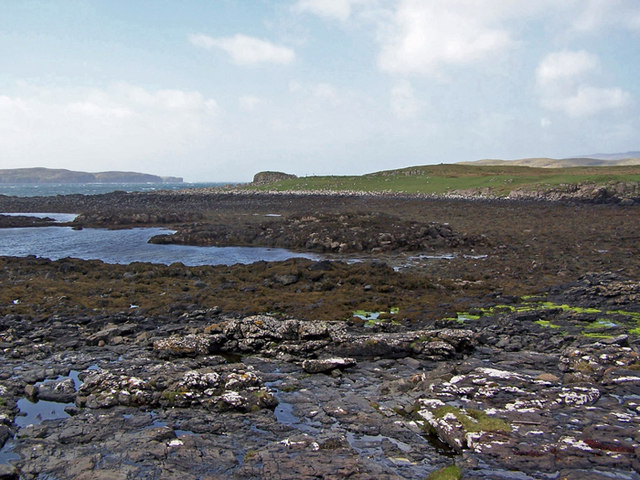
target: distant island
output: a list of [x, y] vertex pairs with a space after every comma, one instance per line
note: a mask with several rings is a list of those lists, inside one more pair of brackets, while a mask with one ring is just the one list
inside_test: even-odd
[[182, 183], [184, 178], [178, 177], [169, 177], [133, 172], [125, 172], [115, 171], [91, 173], [74, 171], [63, 169], [38, 168], [0, 169], [0, 184], [53, 184], [100, 183]]

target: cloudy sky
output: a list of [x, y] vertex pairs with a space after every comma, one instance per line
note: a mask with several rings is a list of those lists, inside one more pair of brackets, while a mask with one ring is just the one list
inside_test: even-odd
[[126, 170], [185, 177], [186, 181], [247, 181], [259, 170], [280, 170], [300, 175], [357, 174], [405, 166], [488, 158], [559, 157], [600, 152], [623, 152], [640, 148], [640, 0], [110, 0], [2, 0], [0, 12], [0, 168], [43, 166], [87, 171]]

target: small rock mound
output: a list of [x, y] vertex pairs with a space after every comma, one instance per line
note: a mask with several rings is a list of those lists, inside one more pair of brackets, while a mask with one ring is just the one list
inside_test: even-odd
[[296, 175], [280, 172], [274, 171], [264, 171], [255, 174], [253, 180], [252, 185], [265, 185], [277, 182], [283, 180], [297, 178]]

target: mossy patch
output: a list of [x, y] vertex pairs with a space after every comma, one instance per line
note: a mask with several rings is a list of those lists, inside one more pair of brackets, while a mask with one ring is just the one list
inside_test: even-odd
[[454, 465], [449, 466], [433, 472], [427, 477], [427, 480], [459, 480], [462, 478], [462, 474], [459, 468]]
[[442, 418], [449, 414], [453, 414], [456, 418], [463, 426], [466, 432], [478, 432], [503, 431], [510, 432], [512, 429], [507, 421], [494, 417], [490, 417], [486, 412], [474, 409], [461, 409], [448, 405], [437, 408], [434, 412], [435, 418]]
[[601, 333], [592, 332], [588, 332], [582, 331], [582, 335], [589, 338], [602, 339], [608, 339], [613, 338], [613, 335]]
[[557, 329], [561, 327], [558, 325], [556, 325], [547, 320], [543, 320], [541, 319], [534, 322], [535, 323], [546, 328]]
[[618, 327], [618, 325], [609, 320], [605, 318], [600, 318], [593, 322], [592, 322], [584, 327], [587, 329], [607, 329], [614, 328]]
[[259, 453], [255, 450], [248, 450], [245, 454], [243, 458], [244, 463], [245, 462], [257, 456], [258, 454]]
[[[525, 300], [522, 304], [514, 305], [500, 304], [487, 308], [478, 309], [480, 316], [500, 314], [501, 313], [520, 313], [547, 310], [560, 310], [564, 312], [568, 312], [580, 314], [590, 314], [603, 313], [600, 309], [588, 307], [577, 307], [566, 304], [558, 304], [548, 301], [528, 301], [530, 300], [541, 298], [539, 297], [525, 296], [520, 299]], [[463, 312], [462, 315], [470, 315], [466, 312]]]
[[[541, 296], [521, 296], [522, 303], [516, 305], [500, 304], [485, 308], [475, 309], [470, 312], [458, 312], [455, 317], [447, 317], [443, 320], [454, 321], [463, 324], [482, 317], [516, 313], [539, 312], [541, 317], [533, 322], [541, 327], [553, 329], [565, 328], [561, 334], [580, 334], [587, 337], [604, 339], [613, 337], [606, 331], [623, 327], [631, 335], [640, 336], [640, 313], [623, 310], [604, 310], [593, 307], [581, 307], [541, 300]], [[569, 316], [558, 317], [562, 324], [543, 318], [557, 314], [569, 314]], [[574, 319], [570, 318], [571, 314], [591, 316], [593, 320], [585, 325], [584, 321], [591, 318], [578, 317]]]
[[609, 315], [615, 314], [624, 316], [629, 317], [634, 320], [640, 322], [640, 313], [638, 312], [634, 312], [622, 310], [612, 310], [605, 312]]

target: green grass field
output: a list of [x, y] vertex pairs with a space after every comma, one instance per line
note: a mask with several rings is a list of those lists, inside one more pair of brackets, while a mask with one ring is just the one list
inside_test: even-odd
[[475, 166], [455, 164], [442, 164], [407, 168], [373, 173], [360, 176], [314, 176], [289, 179], [263, 186], [249, 187], [260, 190], [291, 191], [330, 191], [391, 192], [415, 194], [444, 194], [458, 191], [488, 189], [490, 194], [497, 196], [505, 196], [517, 188], [536, 190], [545, 190], [558, 185], [584, 183], [599, 185], [615, 182], [640, 182], [640, 166], [604, 167], [540, 168], [513, 166]]

